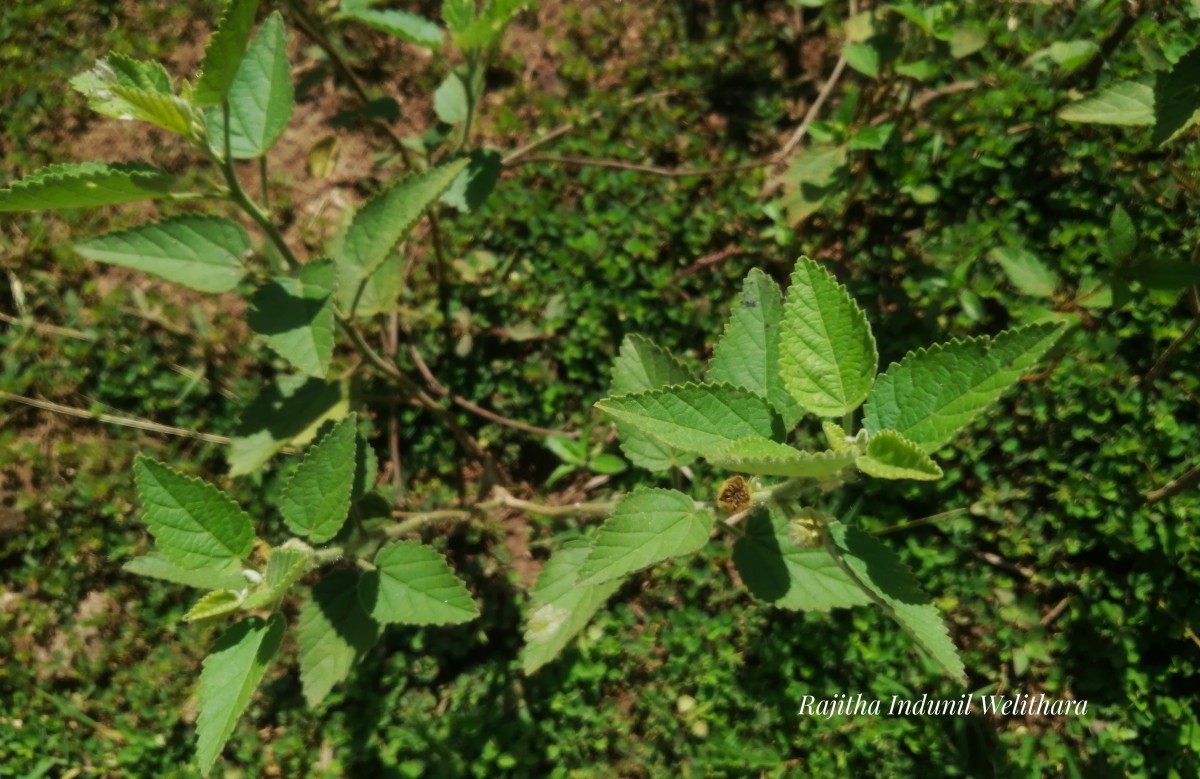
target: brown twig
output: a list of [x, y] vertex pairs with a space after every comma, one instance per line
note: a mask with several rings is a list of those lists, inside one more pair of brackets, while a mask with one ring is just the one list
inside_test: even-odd
[[608, 168], [642, 173], [672, 178], [714, 176], [769, 166], [775, 161], [773, 157], [742, 163], [707, 168], [687, 169], [668, 168], [609, 159], [580, 157], [548, 154], [527, 155], [511, 164], [520, 164], [540, 162], [552, 162], [570, 165]]
[[693, 263], [689, 266], [677, 272], [672, 278], [670, 283], [673, 284], [705, 267], [716, 264], [730, 257], [751, 253], [750, 250], [728, 247], [727, 248], [701, 258]]
[[1040, 619], [1040, 625], [1044, 627], [1054, 622], [1060, 616], [1064, 613], [1068, 606], [1070, 601], [1070, 595], [1064, 597], [1045, 615]]
[[1193, 318], [1184, 332], [1169, 345], [1159, 357], [1141, 382], [1143, 387], [1148, 387], [1166, 370], [1166, 366], [1188, 340], [1192, 338], [1200, 328], [1200, 287], [1193, 285], [1188, 287], [1189, 301], [1193, 309]]
[[821, 108], [831, 95], [846, 66], [847, 62], [844, 55], [840, 55], [829, 77], [806, 113], [797, 129], [780, 150], [773, 161], [782, 161], [788, 157], [805, 137], [811, 124], [816, 118]]
[[23, 319], [0, 313], [0, 321], [7, 323], [16, 327], [24, 327], [38, 332], [64, 336], [81, 340], [96, 341], [96, 335], [75, 329], [37, 322], [27, 318]]
[[1153, 504], [1167, 499], [1200, 483], [1200, 464], [1197, 464], [1178, 477], [1172, 480], [1162, 487], [1148, 493], [1144, 496], [1147, 504]]
[[415, 346], [410, 345], [409, 352], [420, 373], [432, 391], [470, 412], [495, 423], [536, 435], [578, 438], [580, 434], [576, 431], [567, 431], [544, 428], [504, 417], [497, 413], [484, 408], [452, 392], [436, 378]]
[[[15, 394], [0, 390], [0, 400], [7, 400], [62, 415], [76, 418], [93, 420], [104, 423], [127, 427], [153, 433], [183, 437], [224, 445], [233, 443], [230, 437], [204, 433], [183, 428], [165, 425], [141, 419], [94, 412], [47, 401]], [[295, 449], [286, 449], [287, 453], [294, 453]]]
[[[583, 117], [578, 118], [556, 128], [505, 155], [501, 160], [502, 166], [510, 166], [516, 164], [525, 156], [537, 148], [572, 131], [585, 123], [610, 114], [610, 110], [597, 110]], [[648, 101], [676, 95], [677, 90], [671, 89], [634, 97], [622, 104], [620, 108], [635, 106]]]

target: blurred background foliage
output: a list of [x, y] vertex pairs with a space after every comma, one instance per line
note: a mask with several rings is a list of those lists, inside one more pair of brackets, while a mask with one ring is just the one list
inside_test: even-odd
[[[758, 266], [781, 280], [801, 253], [827, 261], [871, 315], [886, 365], [916, 346], [1053, 316], [1072, 323], [1051, 364], [939, 456], [948, 477], [932, 485], [850, 485], [870, 531], [957, 507], [957, 516], [886, 536], [947, 613], [976, 691], [1087, 699], [1086, 718], [808, 718], [797, 715], [801, 696], [957, 697], [902, 634], [872, 609], [809, 616], [758, 606], [731, 576], [728, 547], [715, 541], [697, 559], [660, 566], [628, 583], [561, 659], [530, 679], [517, 671], [524, 578], [513, 570], [512, 525], [433, 529], [484, 605], [481, 621], [457, 628], [392, 630], [346, 687], [317, 712], [304, 708], [296, 677], [280, 662], [228, 749], [225, 776], [869, 776], [1197, 776], [1200, 546], [1195, 489], [1151, 505], [1144, 496], [1188, 468], [1200, 433], [1196, 340], [1159, 359], [1195, 317], [1189, 292], [1127, 269], [1191, 260], [1198, 233], [1195, 132], [1160, 149], [1147, 128], [1069, 124], [1056, 111], [1091, 87], [1166, 70], [1198, 42], [1195, 4], [1142, 2], [1136, 22], [1097, 72], [1089, 57], [1123, 21], [1124, 2], [920, 4], [913, 12], [848, 18], [842, 3], [768, 1], [577, 4], [546, 0], [519, 19], [489, 74], [482, 138], [503, 153], [571, 120], [579, 126], [509, 168], [484, 208], [451, 221], [452, 283], [443, 309], [420, 262], [406, 291], [405, 323], [442, 383], [512, 419], [564, 430], [589, 426], [622, 335], [641, 331], [697, 363], [707, 355], [743, 275]], [[185, 594], [120, 572], [120, 563], [147, 544], [137, 523], [130, 462], [141, 451], [219, 478], [225, 461], [220, 446], [64, 417], [8, 402], [0, 404], [0, 771], [11, 776], [190, 776], [192, 703], [186, 703], [214, 627], [181, 624]], [[242, 312], [75, 257], [68, 238], [128, 224], [128, 211], [6, 219], [0, 226], [0, 391], [227, 436], [240, 409], [277, 365], [246, 336]], [[195, 62], [216, 3], [31, 0], [0, 7], [0, 147], [5, 181], [48, 163], [87, 158], [186, 161], [89, 113], [65, 81], [106, 50], [166, 59], [176, 75]], [[272, 163], [296, 241], [324, 228], [294, 197], [328, 190], [354, 201], [373, 185], [313, 174], [347, 120], [320, 53], [293, 35], [301, 107], [317, 116]], [[419, 136], [429, 121], [430, 71], [403, 46], [366, 29], [339, 29], [367, 84], [400, 102], [400, 130]], [[433, 420], [405, 413], [402, 439], [409, 504], [434, 507], [455, 496], [455, 453]], [[760, 161], [779, 151], [825, 84], [842, 53], [848, 67], [786, 165], [676, 177], [568, 161], [580, 157], [686, 171]], [[464, 415], [534, 494], [561, 463], [538, 439]], [[275, 494], [287, 458], [260, 476], [224, 483], [249, 507]], [[572, 523], [521, 520], [536, 560]], [[577, 500], [590, 474], [585, 466], [554, 485]], [[356, 164], [383, 182], [387, 156], [366, 154]], [[648, 477], [627, 470], [602, 489], [629, 489]], [[1118, 207], [1135, 227], [1134, 243], [1114, 234]]]

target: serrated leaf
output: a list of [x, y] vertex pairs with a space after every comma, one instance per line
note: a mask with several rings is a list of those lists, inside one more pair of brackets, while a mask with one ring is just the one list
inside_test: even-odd
[[178, 565], [161, 552], [153, 552], [146, 555], [132, 559], [122, 566], [124, 570], [137, 575], [159, 579], [199, 589], [211, 590], [230, 589], [240, 589], [246, 585], [247, 581], [239, 571], [233, 571], [221, 564], [214, 568], [185, 568]]
[[98, 113], [118, 119], [147, 121], [171, 132], [190, 137], [194, 128], [200, 125], [203, 116], [185, 99], [174, 95], [170, 76], [160, 64], [135, 60], [118, 54], [111, 54], [105, 58], [97, 61], [93, 68], [72, 78], [71, 86], [86, 97], [91, 108]]
[[744, 280], [742, 291], [736, 300], [722, 336], [715, 346], [708, 370], [708, 381], [724, 382], [744, 387], [766, 398], [780, 414], [787, 428], [794, 428], [804, 413], [785, 387], [780, 371], [780, 328], [783, 317], [783, 295], [777, 284], [761, 270], [752, 269]]
[[217, 488], [199, 479], [183, 475], [165, 465], [140, 456], [134, 463], [134, 475], [148, 530], [155, 537], [158, 547], [171, 561], [184, 568], [210, 570], [215, 572], [240, 574], [240, 560], [251, 552], [254, 538], [254, 529], [250, 519], [234, 501]]
[[735, 441], [718, 453], [705, 458], [713, 465], [737, 472], [751, 474], [809, 478], [823, 478], [838, 472], [854, 462], [854, 453], [833, 451], [807, 452], [763, 438], [750, 437]]
[[441, 197], [441, 202], [456, 208], [461, 212], [466, 213], [475, 211], [482, 207], [493, 190], [500, 176], [502, 165], [500, 156], [495, 150], [477, 149], [470, 153], [470, 162], [468, 168], [461, 173]]
[[284, 618], [277, 614], [266, 621], [252, 617], [237, 623], [222, 635], [204, 661], [198, 689], [197, 758], [201, 773], [207, 776], [278, 650], [284, 633]]
[[315, 377], [322, 378], [328, 371], [335, 344], [335, 316], [333, 300], [335, 266], [331, 260], [318, 260], [304, 265], [294, 277], [279, 277], [259, 288], [253, 297], [248, 321], [251, 327], [271, 349], [301, 371]]
[[181, 216], [86, 240], [75, 247], [78, 252], [89, 259], [145, 272], [202, 292], [219, 293], [233, 290], [246, 272], [241, 260], [251, 248], [250, 238], [239, 225], [219, 217]]
[[948, 441], [1002, 395], [1057, 339], [1060, 333], [1059, 324], [1042, 323], [1003, 332], [993, 340], [978, 338], [951, 342], [912, 352], [881, 375], [872, 390], [864, 412], [864, 427], [873, 435], [883, 430], [893, 430], [917, 444], [926, 452], [932, 452]]
[[439, 120], [447, 124], [454, 125], [464, 122], [469, 113], [470, 98], [468, 92], [468, 88], [462, 76], [455, 71], [451, 71], [434, 92], [433, 101], [434, 110]]
[[596, 403], [597, 408], [620, 422], [627, 424], [642, 433], [676, 448], [702, 455], [709, 455], [721, 452], [733, 441], [747, 437], [780, 438], [783, 434], [782, 421], [765, 399], [743, 388], [725, 384], [686, 384], [666, 386], [660, 389], [608, 398]]
[[[667, 351], [645, 337], [630, 334], [625, 336], [613, 366], [610, 395], [624, 395], [692, 381], [694, 377], [690, 370]], [[681, 467], [691, 463], [695, 457], [641, 433], [630, 425], [618, 422], [616, 426], [622, 451], [634, 464], [653, 472], [665, 471], [672, 467]]]
[[1200, 116], [1200, 45], [1184, 55], [1170, 70], [1157, 76], [1154, 88], [1154, 109], [1155, 117], [1152, 142], [1157, 145], [1162, 145], [1174, 139], [1195, 123]]
[[[285, 130], [293, 112], [293, 92], [287, 55], [287, 37], [282, 18], [277, 10], [270, 15], [247, 50], [228, 89], [230, 150], [235, 159], [259, 158], [270, 149]], [[213, 149], [224, 154], [224, 117], [222, 109], [213, 109], [208, 112], [209, 142]]]
[[579, 586], [593, 586], [624, 577], [671, 558], [692, 553], [704, 546], [713, 531], [714, 518], [710, 511], [697, 507], [692, 499], [679, 491], [659, 489], [638, 490], [619, 501], [612, 514], [592, 537], [591, 552], [579, 570]]
[[244, 411], [228, 451], [231, 477], [253, 472], [287, 444], [302, 446], [311, 441], [324, 421], [343, 419], [349, 412], [348, 386], [343, 382], [330, 382], [306, 376], [282, 376], [266, 386]]
[[579, 633], [595, 613], [621, 585], [621, 580], [613, 580], [594, 586], [580, 586], [578, 582], [580, 569], [590, 555], [592, 545], [585, 539], [575, 539], [564, 544], [555, 550], [543, 569], [532, 592], [524, 635], [525, 643], [520, 656], [524, 674], [531, 674], [558, 656], [571, 639]]
[[877, 355], [875, 341], [864, 313], [851, 298], [845, 287], [817, 263], [802, 257], [797, 263], [788, 292], [781, 329], [780, 365], [784, 384], [800, 406], [819, 416], [832, 417], [841, 416], [858, 407], [870, 391], [877, 367]]
[[344, 234], [335, 241], [332, 253], [338, 268], [338, 298], [340, 307], [353, 313], [362, 282], [382, 265], [398, 242], [404, 238], [426, 208], [433, 204], [468, 165], [470, 159], [462, 158], [422, 173], [398, 180], [385, 191], [368, 202], [355, 214]]
[[236, 612], [242, 604], [243, 596], [239, 591], [219, 590], [204, 594], [181, 619], [187, 623], [206, 620]]
[[1059, 118], [1070, 122], [1125, 126], [1142, 126], [1154, 124], [1155, 112], [1154, 88], [1148, 84], [1129, 81], [1116, 82], [1083, 99], [1065, 106], [1058, 113]]
[[409, 42], [431, 49], [437, 49], [442, 45], [444, 38], [442, 30], [433, 22], [421, 16], [406, 11], [391, 9], [377, 9], [372, 7], [380, 0], [357, 0], [350, 2], [343, 0], [337, 17], [357, 21]]
[[1013, 247], [998, 247], [989, 251], [989, 258], [1001, 266], [1012, 285], [1024, 294], [1051, 298], [1059, 283], [1057, 275], [1046, 266], [1036, 255], [1026, 250]]
[[399, 541], [382, 548], [376, 555], [374, 562], [376, 569], [363, 575], [359, 590], [363, 605], [373, 618], [382, 623], [398, 623], [410, 625], [439, 625], [466, 622], [478, 616], [478, 609], [465, 585], [455, 574], [442, 556], [430, 546], [414, 541]]
[[829, 420], [822, 420], [822, 430], [825, 436], [830, 449], [835, 452], [845, 452], [852, 449], [852, 443], [848, 441], [844, 429], [838, 424]]
[[910, 571], [891, 550], [867, 534], [855, 528], [834, 522], [828, 526], [831, 539], [842, 552], [844, 561], [853, 571], [863, 585], [867, 587], [882, 601], [891, 617], [955, 680], [965, 682], [965, 670], [957, 650], [950, 638], [941, 612], [921, 589]]
[[301, 681], [306, 701], [311, 707], [320, 704], [334, 686], [346, 678], [353, 667], [378, 640], [380, 626], [364, 609], [358, 596], [359, 575], [355, 570], [342, 568], [329, 572], [313, 588], [311, 597], [301, 609], [296, 634]]
[[222, 15], [205, 51], [201, 66], [201, 74], [192, 93], [193, 104], [202, 107], [220, 105], [225, 98], [236, 76], [249, 41], [258, 5], [258, 0], [226, 0]]
[[36, 211], [63, 208], [86, 208], [167, 197], [175, 180], [173, 176], [150, 166], [138, 164], [107, 164], [94, 163], [64, 164], [47, 167], [11, 184], [7, 189], [0, 189], [0, 212]]
[[353, 414], [341, 421], [313, 447], [309, 451], [285, 487], [280, 500], [280, 510], [288, 528], [295, 534], [309, 537], [315, 543], [322, 543], [334, 537], [341, 529], [348, 514], [356, 464], [356, 421]]
[[747, 519], [744, 536], [738, 539], [733, 549], [733, 561], [744, 583], [756, 597], [784, 609], [826, 612], [834, 608], [846, 608], [869, 604], [870, 598], [838, 565], [828, 552], [821, 548], [802, 547], [793, 542], [788, 527], [788, 519], [777, 511], [757, 510]]
[[272, 549], [261, 586], [247, 596], [240, 606], [245, 610], [250, 610], [270, 607], [286, 594], [293, 584], [308, 572], [313, 559], [313, 550], [292, 540], [286, 545]]
[[864, 454], [854, 461], [860, 471], [874, 477], [893, 480], [897, 479], [936, 480], [943, 475], [941, 468], [915, 443], [896, 432], [891, 430], [882, 430], [872, 436]]

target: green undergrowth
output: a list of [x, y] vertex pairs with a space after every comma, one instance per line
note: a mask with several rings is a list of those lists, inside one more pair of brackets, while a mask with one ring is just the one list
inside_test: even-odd
[[[298, 679], [275, 670], [230, 743], [224, 776], [1089, 776], [1196, 776], [1198, 639], [1196, 493], [1147, 507], [1142, 494], [1184, 470], [1200, 428], [1195, 341], [1149, 386], [1140, 381], [1192, 314], [1180, 295], [1134, 289], [1125, 306], [1089, 311], [1070, 305], [1081, 282], [1106, 270], [1098, 245], [1117, 204], [1131, 212], [1145, 259], [1173, 259], [1196, 241], [1194, 220], [1143, 130], [1069, 125], [1055, 118], [1061, 73], [1025, 58], [1066, 35], [1093, 36], [1064, 10], [1020, 6], [1016, 33], [994, 8], [962, 10], [993, 42], [933, 85], [980, 78], [987, 87], [938, 98], [898, 137], [860, 164], [854, 195], [791, 226], [758, 199], [763, 173], [672, 179], [538, 162], [516, 168], [480, 213], [458, 218], [448, 323], [436, 305], [416, 313], [421, 345], [438, 377], [457, 392], [518, 421], [577, 429], [610, 381], [605, 369], [625, 333], [646, 332], [700, 364], [748, 267], [761, 267], [781, 280], [801, 253], [831, 260], [881, 333], [882, 367], [944, 334], [987, 334], [1049, 314], [1077, 316], [1054, 365], [938, 455], [946, 478], [927, 486], [855, 486], [861, 527], [873, 532], [953, 507], [963, 513], [884, 537], [947, 612], [976, 693], [1006, 690], [1089, 700], [1086, 718], [802, 718], [801, 696], [957, 697], [907, 639], [871, 609], [809, 615], [766, 609], [728, 582], [734, 571], [727, 547], [711, 543], [700, 557], [634, 577], [560, 659], [532, 678], [519, 673], [521, 583], [507, 569], [501, 528], [454, 529], [437, 542], [469, 581], [484, 614], [469, 626], [391, 631], [361, 670], [316, 713], [304, 709]], [[132, 459], [145, 452], [213, 478], [225, 467], [219, 446], [60, 417], [0, 404], [0, 504], [21, 518], [0, 530], [0, 765], [20, 776], [191, 776], [191, 691], [213, 628], [179, 623], [188, 605], [178, 589], [149, 586], [118, 569], [149, 542], [135, 523]], [[780, 62], [782, 3], [735, 4], [718, 14], [702, 3], [694, 20], [667, 5], [639, 17], [641, 48], [621, 53], [621, 94], [599, 95], [590, 86], [610, 65], [622, 18], [569, 10], [556, 93], [511, 85], [487, 121], [496, 138], [526, 138], [523, 107], [534, 104], [546, 130], [578, 114], [603, 113], [545, 151], [673, 167], [741, 163], [770, 153], [796, 124], [779, 92], [812, 95], [816, 88]], [[13, 267], [35, 319], [79, 332], [57, 335], [0, 323], [1, 390], [217, 434], [234, 430], [237, 401], [252, 397], [269, 355], [247, 350], [229, 313], [166, 294], [104, 284], [61, 240], [54, 221], [22, 222], [34, 242]], [[60, 111], [56, 88], [87, 61], [74, 53], [120, 47], [127, 23], [104, 39], [53, 2], [0, 10], [3, 45], [24, 52], [26, 26], [55, 18], [61, 58], [0, 75], [7, 172], [55, 149], [42, 135], [14, 150], [10, 139], [43, 130]], [[450, 446], [425, 416], [404, 414], [404, 451], [418, 499], [451, 496]], [[988, 254], [998, 247], [1032, 251], [1059, 279], [1051, 295], [1026, 294]], [[536, 484], [557, 464], [533, 438], [490, 427], [483, 435], [523, 463], [517, 475]], [[226, 485], [251, 513], [275, 499], [291, 463]], [[1183, 21], [1168, 13], [1138, 31], [1177, 48]], [[1105, 79], [1138, 73], [1144, 58], [1128, 44]], [[536, 523], [534, 542], [571, 535], [573, 523]], [[1172, 165], [1194, 167], [1195, 143], [1170, 151]], [[730, 247], [746, 252], [691, 271], [692, 263]], [[499, 76], [521, 72], [521, 51], [501, 59]], [[628, 96], [664, 89], [678, 94], [629, 106]], [[155, 5], [146, 9], [146, 30], [174, 16]], [[1096, 30], [1115, 22], [1115, 13], [1092, 3]], [[850, 75], [831, 112], [866, 80]], [[45, 111], [33, 117], [14, 94], [20, 88]], [[720, 474], [697, 466], [696, 478], [718, 482]], [[636, 478], [621, 474], [611, 484], [629, 490]]]

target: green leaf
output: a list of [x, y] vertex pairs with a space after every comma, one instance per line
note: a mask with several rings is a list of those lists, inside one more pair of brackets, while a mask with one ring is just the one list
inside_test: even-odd
[[854, 446], [851, 440], [847, 440], [846, 434], [843, 428], [838, 424], [828, 420], [823, 420], [821, 424], [824, 435], [831, 450], [838, 453], [852, 451]]
[[1109, 227], [1101, 244], [1101, 252], [1105, 259], [1114, 264], [1120, 264], [1126, 262], [1137, 248], [1137, 230], [1128, 212], [1119, 205], [1114, 208], [1110, 221]]
[[571, 639], [579, 633], [595, 613], [621, 585], [621, 580], [614, 580], [593, 586], [580, 586], [578, 582], [581, 568], [590, 556], [591, 544], [585, 539], [574, 539], [557, 548], [545, 565], [532, 592], [524, 636], [525, 643], [520, 656], [523, 670], [528, 676], [558, 656]]
[[364, 609], [358, 596], [359, 574], [356, 570], [343, 568], [328, 572], [313, 589], [311, 598], [301, 608], [296, 633], [301, 682], [306, 700], [311, 707], [320, 704], [333, 687], [346, 679], [351, 670], [378, 640], [379, 626]]
[[374, 562], [376, 570], [364, 574], [359, 590], [363, 605], [373, 618], [382, 623], [400, 623], [410, 625], [435, 625], [461, 623], [476, 618], [479, 612], [467, 589], [438, 552], [431, 547], [415, 541], [399, 541], [384, 547], [376, 555]]
[[1000, 265], [1014, 287], [1025, 294], [1051, 298], [1059, 283], [1057, 275], [1052, 271], [1034, 254], [1023, 249], [1008, 247], [1000, 247], [991, 249], [988, 258]]
[[[690, 370], [668, 352], [643, 336], [625, 335], [613, 366], [610, 395], [625, 395], [691, 381], [695, 378]], [[694, 457], [656, 439], [641, 433], [631, 426], [618, 422], [616, 426], [622, 451], [632, 463], [653, 472], [665, 471], [672, 467], [682, 467], [692, 462]]]
[[831, 203], [842, 189], [848, 168], [846, 146], [830, 146], [810, 147], [799, 152], [786, 172], [780, 176], [780, 182], [784, 187], [779, 201], [786, 211], [788, 225], [793, 228], [806, 218]]
[[304, 264], [295, 277], [279, 277], [259, 288], [252, 299], [252, 308], [248, 320], [251, 327], [271, 349], [304, 373], [320, 378], [328, 372], [335, 341], [335, 318], [333, 300], [335, 265], [327, 259]]
[[1044, 55], [1068, 72], [1073, 71], [1086, 64], [1095, 56], [1099, 55], [1099, 47], [1095, 42], [1087, 40], [1073, 40], [1069, 41], [1057, 41], [1030, 59]]
[[1071, 122], [1126, 126], [1141, 126], [1155, 124], [1155, 102], [1154, 89], [1151, 85], [1129, 81], [1120, 81], [1113, 84], [1081, 100], [1067, 105], [1058, 112], [1058, 118]]
[[756, 597], [784, 609], [826, 612], [834, 608], [846, 608], [869, 604], [870, 598], [838, 565], [824, 549], [799, 546], [791, 538], [787, 517], [778, 511], [757, 510], [747, 519], [744, 536], [738, 539], [733, 549], [733, 561], [743, 582]]
[[132, 559], [123, 565], [124, 570], [142, 576], [155, 578], [199, 589], [212, 590], [244, 588], [248, 582], [239, 571], [231, 571], [228, 566], [221, 563], [214, 567], [184, 568], [171, 561], [166, 555], [160, 552], [153, 552], [147, 555]]
[[181, 619], [186, 622], [203, 621], [236, 612], [242, 604], [243, 596], [239, 591], [218, 590], [204, 594]]
[[253, 546], [254, 529], [250, 519], [232, 499], [212, 485], [195, 478], [186, 476], [162, 464], [145, 457], [139, 457], [134, 463], [134, 475], [148, 530], [155, 537], [158, 547], [171, 561], [184, 568], [205, 569], [224, 574], [240, 574], [240, 560], [249, 554]]
[[[463, 28], [454, 30], [453, 39], [455, 44], [464, 51], [491, 47], [497, 43], [505, 30], [517, 13], [529, 5], [532, 0], [490, 0], [484, 6], [481, 13]], [[445, 6], [442, 13], [445, 17]]]
[[241, 605], [241, 609], [248, 610], [272, 607], [310, 568], [313, 560], [313, 550], [300, 542], [293, 540], [283, 546], [272, 549], [261, 586], [255, 591], [249, 594]]
[[500, 176], [502, 164], [500, 155], [493, 150], [477, 149], [471, 152], [469, 166], [454, 181], [442, 196], [441, 201], [465, 213], [475, 211], [482, 207], [493, 190]]
[[590, 470], [595, 473], [605, 475], [615, 475], [623, 472], [628, 469], [628, 464], [618, 456], [611, 454], [603, 453], [591, 459], [587, 464]]
[[356, 464], [356, 417], [352, 414], [341, 421], [315, 445], [310, 449], [284, 488], [280, 501], [280, 511], [288, 528], [295, 534], [309, 537], [313, 543], [322, 543], [336, 536], [343, 526], [348, 514]]
[[374, 488], [378, 475], [378, 457], [366, 436], [360, 433], [356, 437], [355, 460], [355, 473], [351, 495], [351, 500], [356, 502], [361, 499]]
[[780, 342], [781, 346], [780, 363], [784, 384], [798, 403], [809, 411], [823, 417], [841, 417], [862, 403], [871, 388], [877, 367], [877, 355], [875, 341], [864, 313], [850, 297], [848, 292], [821, 266], [807, 258], [801, 258], [796, 265], [784, 310]]
[[855, 460], [856, 465], [860, 471], [876, 478], [892, 479], [936, 480], [943, 475], [941, 468], [915, 443], [894, 431], [882, 430], [872, 436], [864, 454]]
[[893, 134], [896, 126], [894, 122], [886, 122], [881, 124], [868, 126], [858, 131], [850, 140], [847, 145], [848, 150], [862, 150], [879, 151], [883, 149]]
[[[270, 15], [249, 47], [228, 90], [230, 150], [235, 159], [257, 158], [265, 154], [281, 136], [290, 120], [293, 112], [293, 92], [287, 55], [287, 37], [282, 18], [277, 10]], [[224, 114], [218, 107], [208, 112], [209, 144], [220, 154], [224, 154]]]
[[714, 521], [711, 511], [697, 507], [692, 499], [676, 490], [643, 489], [624, 497], [616, 506], [612, 514], [592, 537], [592, 547], [587, 559], [579, 569], [579, 586], [592, 586], [624, 577], [671, 558], [692, 553], [704, 546], [712, 532]]
[[202, 107], [220, 105], [226, 97], [235, 78], [249, 41], [258, 5], [258, 0], [226, 0], [222, 15], [205, 51], [201, 66], [202, 72], [193, 91], [192, 98], [195, 105]]
[[455, 71], [451, 71], [435, 91], [433, 99], [434, 110], [439, 120], [447, 124], [454, 125], [464, 122], [469, 113], [470, 99], [467, 86], [463, 78]]
[[343, 382], [329, 382], [306, 376], [282, 376], [266, 386], [244, 411], [228, 452], [231, 476], [247, 474], [257, 469], [287, 444], [303, 446], [314, 438], [320, 427], [327, 420], [340, 420], [349, 413], [348, 386]]
[[1158, 74], [1154, 88], [1154, 106], [1155, 118], [1152, 142], [1161, 145], [1173, 140], [1196, 122], [1200, 113], [1200, 46], [1196, 46], [1182, 57], [1169, 72]]
[[1136, 280], [1149, 290], [1177, 290], [1192, 285], [1200, 284], [1200, 265], [1181, 260], [1141, 263], [1124, 271], [1123, 275], [1130, 280]]
[[954, 59], [963, 59], [983, 49], [989, 42], [987, 34], [979, 28], [964, 26], [954, 29], [949, 38], [949, 48], [951, 55]]
[[76, 246], [76, 250], [87, 259], [139, 270], [202, 292], [219, 293], [233, 290], [246, 272], [241, 259], [252, 249], [249, 237], [239, 225], [218, 217], [181, 216], [86, 240]]
[[783, 317], [783, 296], [777, 284], [761, 270], [752, 269], [745, 279], [741, 293], [735, 302], [723, 334], [715, 346], [708, 370], [708, 380], [742, 386], [767, 399], [780, 414], [787, 428], [794, 428], [805, 412], [787, 390], [780, 374], [780, 327]]
[[864, 586], [880, 599], [889, 615], [955, 680], [966, 683], [965, 670], [956, 648], [950, 638], [941, 612], [921, 589], [912, 574], [898, 557], [888, 548], [867, 534], [855, 528], [835, 522], [827, 527], [831, 538], [843, 554], [843, 559]]
[[877, 77], [880, 69], [880, 51], [868, 41], [860, 43], [849, 43], [843, 49], [842, 55], [845, 59], [847, 64], [854, 70], [871, 78]]
[[678, 449], [703, 455], [715, 454], [725, 449], [731, 442], [748, 437], [779, 438], [783, 433], [782, 422], [766, 400], [743, 388], [725, 384], [686, 384], [668, 386], [655, 390], [608, 398], [597, 403], [596, 407], [619, 422], [627, 424], [642, 433]]
[[146, 121], [174, 133], [190, 138], [203, 123], [203, 115], [185, 99], [174, 95], [170, 77], [162, 66], [153, 62], [143, 62], [114, 54], [98, 61], [93, 68], [72, 78], [71, 86], [86, 97], [91, 108], [100, 114], [120, 119]]
[[801, 451], [790, 446], [762, 438], [750, 437], [733, 442], [718, 454], [705, 457], [713, 465], [737, 472], [751, 474], [811, 478], [825, 478], [854, 463], [854, 452], [825, 451], [816, 453]]
[[442, 18], [452, 33], [461, 33], [467, 29], [475, 17], [475, 0], [443, 0], [441, 11]]
[[0, 212], [36, 211], [63, 208], [86, 208], [167, 197], [175, 180], [173, 176], [150, 166], [138, 164], [108, 164], [91, 162], [79, 164], [64, 164], [47, 167], [11, 184], [8, 189], [0, 189]]
[[197, 758], [202, 775], [207, 776], [279, 648], [284, 632], [284, 618], [277, 613], [266, 621], [253, 617], [240, 621], [223, 634], [204, 661], [198, 689]]
[[356, 213], [345, 232], [334, 244], [333, 255], [338, 267], [338, 299], [342, 308], [353, 313], [360, 286], [378, 268], [383, 264], [399, 241], [404, 238], [426, 208], [434, 203], [469, 164], [469, 158], [463, 158], [400, 180], [366, 204]]
[[873, 435], [883, 430], [893, 430], [920, 446], [925, 452], [932, 452], [948, 441], [1002, 395], [1059, 337], [1061, 330], [1058, 324], [1042, 323], [1003, 332], [993, 340], [978, 338], [951, 342], [911, 352], [881, 375], [871, 392], [864, 413], [864, 427]]
[[343, 0], [337, 17], [343, 19], [352, 19], [414, 44], [433, 49], [439, 48], [443, 43], [444, 38], [442, 30], [433, 22], [416, 14], [400, 10], [372, 8], [381, 0]]

